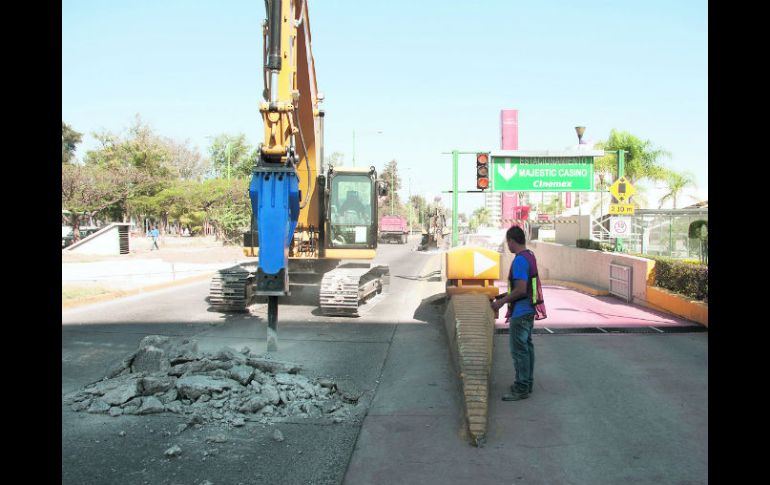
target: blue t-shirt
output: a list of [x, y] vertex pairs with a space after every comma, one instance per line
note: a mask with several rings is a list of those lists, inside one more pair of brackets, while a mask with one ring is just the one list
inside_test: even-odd
[[[526, 259], [522, 256], [516, 256], [513, 261], [511, 268], [512, 276], [512, 280], [522, 280], [526, 283], [529, 278], [529, 265]], [[516, 318], [521, 316], [535, 313], [535, 310], [530, 300], [526, 297], [515, 302], [511, 318]]]

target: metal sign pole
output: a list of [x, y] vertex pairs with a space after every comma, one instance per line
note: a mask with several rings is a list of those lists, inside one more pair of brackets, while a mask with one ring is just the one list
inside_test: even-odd
[[[618, 153], [618, 178], [624, 177], [624, 155], [625, 151], [619, 148]], [[623, 238], [616, 238], [615, 251], [618, 252], [622, 252], [624, 248], [623, 243]]]
[[458, 150], [452, 150], [453, 166], [453, 184], [452, 207], [452, 225], [451, 246], [455, 248], [458, 244], [458, 213], [457, 215], [458, 207], [458, 166], [459, 154]]

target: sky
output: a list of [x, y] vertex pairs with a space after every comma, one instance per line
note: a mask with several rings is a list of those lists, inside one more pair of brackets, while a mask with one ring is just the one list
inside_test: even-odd
[[[451, 208], [452, 170], [451, 151], [486, 151], [500, 149], [500, 110], [517, 108], [520, 150], [564, 149], [577, 143], [574, 126], [586, 126], [584, 140], [607, 140], [611, 129], [627, 131], [671, 153], [661, 161], [667, 168], [693, 173], [697, 186], [678, 206], [708, 198], [708, 54], [707, 1], [512, 1], [411, 1], [311, 0], [308, 6], [318, 89], [325, 94], [325, 155], [341, 152], [346, 162], [352, 162], [354, 130], [356, 165], [382, 168], [389, 160], [397, 160], [404, 187], [400, 195], [419, 194], [431, 200], [438, 195]], [[243, 133], [254, 147], [263, 140], [262, 123], [258, 107], [262, 91], [262, 23], [265, 17], [264, 1], [136, 0], [129, 2], [62, 0], [62, 120], [84, 136], [76, 157], [97, 146], [93, 132], [123, 133], [137, 114], [160, 135], [188, 142], [206, 154], [211, 136]], [[475, 156], [461, 155], [459, 165], [459, 190], [475, 190]], [[459, 211], [468, 213], [484, 204], [482, 193], [459, 194]], [[651, 199], [660, 191], [651, 186]]]

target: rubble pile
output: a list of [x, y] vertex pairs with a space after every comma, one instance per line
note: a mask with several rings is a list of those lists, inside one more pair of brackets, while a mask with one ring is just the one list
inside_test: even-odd
[[190, 416], [191, 422], [200, 423], [216, 421], [242, 427], [246, 419], [266, 422], [270, 419], [289, 417], [306, 418], [328, 418], [338, 423], [349, 417], [361, 394], [340, 389], [333, 380], [323, 378], [313, 381], [300, 374], [300, 365], [260, 357], [246, 348], [238, 352], [227, 346], [212, 354], [200, 352], [196, 341], [187, 339], [176, 341], [164, 336], [153, 335], [144, 338], [140, 343], [138, 349], [109, 370], [104, 379], [66, 396], [65, 401], [75, 412], [104, 413], [112, 416], [170, 413]]

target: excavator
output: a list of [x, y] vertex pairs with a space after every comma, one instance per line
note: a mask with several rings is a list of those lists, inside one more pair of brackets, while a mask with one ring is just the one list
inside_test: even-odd
[[254, 263], [244, 263], [219, 271], [211, 280], [209, 302], [213, 310], [223, 312], [244, 311], [255, 297], [267, 297], [267, 351], [277, 351], [278, 298], [290, 296], [290, 284], [312, 284], [320, 279], [319, 303], [322, 314], [357, 316], [360, 305], [387, 288], [390, 274], [388, 266], [371, 264], [376, 254], [378, 231], [378, 198], [387, 194], [388, 185], [378, 179], [375, 168], [331, 166], [323, 172], [323, 96], [317, 88], [307, 0], [265, 0], [267, 18], [263, 24], [264, 99], [259, 107], [264, 127], [264, 140], [259, 146], [259, 158], [253, 170], [249, 190], [252, 213], [250, 230], [244, 234], [244, 255], [257, 258]]

